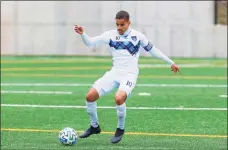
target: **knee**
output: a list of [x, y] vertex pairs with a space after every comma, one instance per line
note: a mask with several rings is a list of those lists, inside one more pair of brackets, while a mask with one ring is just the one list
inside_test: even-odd
[[115, 97], [115, 101], [117, 105], [121, 105], [125, 102], [125, 98], [123, 96], [117, 95]]
[[86, 96], [87, 103], [88, 102], [92, 102], [96, 101], [95, 97], [91, 94], [88, 93]]
[[90, 90], [86, 95], [86, 98], [87, 102], [92, 102], [96, 101], [99, 97], [99, 95], [97, 91], [93, 88], [91, 89]]

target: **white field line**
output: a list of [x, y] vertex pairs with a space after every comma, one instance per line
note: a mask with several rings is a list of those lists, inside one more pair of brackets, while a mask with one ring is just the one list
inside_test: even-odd
[[[208, 64], [179, 64], [177, 65], [181, 68], [194, 68], [209, 67], [220, 67], [225, 68], [228, 66], [224, 64], [225, 65], [214, 65], [210, 63], [206, 63]], [[139, 68], [147, 68], [162, 67], [169, 67], [169, 65], [165, 64], [139, 64]]]
[[219, 95], [219, 97], [227, 98], [228, 96], [228, 95]]
[[138, 93], [139, 96], [151, 96], [151, 93], [143, 92]]
[[[197, 110], [201, 111], [204, 110], [221, 111], [227, 111], [227, 108], [185, 108], [179, 107], [181, 108], [177, 107], [175, 108], [163, 107], [127, 107], [127, 109], [132, 110]], [[87, 107], [85, 106], [80, 106], [64, 105], [38, 105], [22, 104], [1, 104], [1, 107], [22, 107], [39, 108], [71, 108], [84, 109]], [[103, 109], [116, 109], [116, 107], [110, 106], [99, 106], [96, 108]]]
[[[90, 86], [93, 84], [86, 84], [74, 83], [76, 84], [68, 83], [1, 83], [1, 86], [53, 86], [70, 87], [75, 87], [80, 86], [78, 87], [87, 86], [85, 87]], [[144, 87], [202, 87], [209, 88], [207, 87], [214, 88], [227, 88], [227, 85], [223, 84], [225, 85], [218, 85], [202, 84], [138, 84], [135, 86]]]
[[[124, 146], [122, 147], [118, 146], [118, 150], [119, 149], [126, 150], [137, 150], [135, 149], [140, 150], [174, 150], [173, 148], [153, 147], [155, 148], [151, 147], [133, 147], [135, 148], [125, 147]], [[27, 146], [20, 149], [27, 149], [29, 150], [33, 149], [37, 150], [38, 148], [34, 146], [35, 147], [29, 147]], [[91, 147], [80, 147], [80, 150], [91, 150]], [[96, 149], [103, 150], [107, 150], [107, 147], [97, 147], [96, 145]], [[52, 146], [52, 148], [48, 147], [42, 147], [42, 150], [49, 150], [53, 148]], [[5, 149], [9, 149], [13, 147], [10, 146], [2, 146], [3, 150], [5, 147]], [[113, 150], [117, 149], [117, 147], [112, 147], [108, 146], [108, 149], [115, 149]], [[63, 150], [63, 148], [61, 148], [55, 147], [54, 150]], [[188, 150], [186, 149], [181, 149], [184, 150]]]
[[58, 91], [13, 91], [1, 90], [1, 94], [6, 94], [10, 93], [15, 94], [72, 94], [72, 92], [68, 92]]
[[[134, 147], [130, 148], [132, 147], [118, 146], [119, 147], [115, 146], [108, 146], [108, 149], [112, 149], [117, 150], [115, 149], [130, 150], [174, 150], [174, 148], [158, 147]], [[38, 148], [36, 146], [32, 147], [28, 146], [28, 145], [27, 143], [24, 147], [23, 145], [23, 148], [21, 147], [20, 149], [26, 149], [30, 150], [33, 149], [37, 150]], [[96, 149], [101, 150], [107, 150], [107, 147], [97, 146], [96, 145]], [[78, 149], [83, 150], [91, 150], [91, 147], [81, 147]], [[47, 147], [51, 145], [49, 145], [46, 147], [42, 147], [42, 150], [49, 150], [53, 148], [54, 147]], [[9, 149], [10, 150], [11, 147], [12, 149], [12, 146], [2, 146], [3, 150], [5, 147], [5, 149]], [[63, 150], [63, 148], [55, 147], [54, 150]], [[75, 145], [74, 147], [68, 147], [73, 149], [75, 147], [76, 147]], [[58, 144], [54, 144], [58, 146], [60, 145]], [[182, 150], [186, 150], [188, 149], [183, 149], [182, 147]], [[74, 144], [77, 145], [77, 144], [78, 143]], [[18, 146], [17, 147], [18, 149]]]

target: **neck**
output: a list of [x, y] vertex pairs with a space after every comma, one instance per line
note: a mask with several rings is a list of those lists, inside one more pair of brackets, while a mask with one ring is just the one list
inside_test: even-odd
[[120, 36], [126, 36], [131, 32], [131, 28], [130, 27], [124, 32], [125, 33]]

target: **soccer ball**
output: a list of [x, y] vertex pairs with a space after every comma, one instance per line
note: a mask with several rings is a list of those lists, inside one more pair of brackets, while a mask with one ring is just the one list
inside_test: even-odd
[[78, 138], [78, 134], [77, 133], [73, 128], [67, 127], [65, 128], [59, 132], [59, 140], [61, 144], [66, 145], [73, 145], [77, 142]]

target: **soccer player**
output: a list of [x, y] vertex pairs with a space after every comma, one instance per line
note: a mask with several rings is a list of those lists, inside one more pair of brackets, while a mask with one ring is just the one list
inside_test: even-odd
[[119, 11], [116, 15], [115, 20], [117, 29], [104, 32], [101, 36], [90, 37], [86, 34], [81, 26], [75, 25], [74, 29], [76, 33], [80, 34], [83, 41], [87, 46], [95, 46], [101, 44], [108, 44], [110, 48], [111, 53], [113, 57], [113, 64], [112, 69], [108, 71], [92, 85], [86, 96], [86, 109], [90, 117], [90, 126], [84, 133], [79, 136], [81, 138], [86, 138], [93, 134], [97, 134], [101, 132], [98, 119], [97, 110], [97, 105], [96, 100], [100, 97], [112, 91], [113, 89], [118, 88], [118, 89], [115, 95], [115, 99], [118, 121], [117, 128], [114, 135], [111, 139], [111, 143], [118, 143], [122, 138], [124, 134], [125, 128], [126, 106], [125, 102], [131, 93], [135, 86], [138, 76], [139, 71], [138, 66], [138, 59], [140, 54], [139, 52], [140, 46], [152, 55], [158, 57], [166, 62], [171, 65], [171, 68], [175, 75], [179, 71], [178, 66], [169, 58], [165, 55], [157, 48], [149, 42], [145, 36], [140, 32], [135, 30], [130, 27], [129, 13], [125, 11]]

